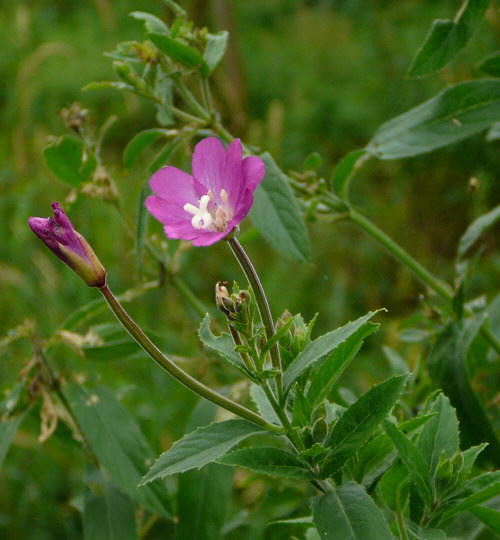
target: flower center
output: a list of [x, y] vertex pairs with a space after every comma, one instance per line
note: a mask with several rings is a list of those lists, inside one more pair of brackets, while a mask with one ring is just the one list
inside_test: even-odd
[[217, 203], [211, 190], [200, 198], [198, 202], [198, 207], [190, 203], [186, 203], [183, 208], [186, 212], [192, 215], [191, 222], [193, 228], [201, 230], [225, 232], [233, 216], [233, 210], [229, 207], [228, 195], [226, 191], [222, 188], [219, 198], [221, 202]]

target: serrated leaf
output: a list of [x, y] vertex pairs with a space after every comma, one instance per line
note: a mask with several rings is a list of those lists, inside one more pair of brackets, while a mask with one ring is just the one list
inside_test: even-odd
[[84, 540], [136, 540], [137, 534], [135, 520], [135, 510], [134, 505], [130, 498], [116, 489], [110, 482], [105, 482], [97, 486], [96, 493], [88, 489], [85, 495], [82, 520], [83, 522], [83, 536]]
[[[351, 321], [345, 325], [319, 337], [306, 345], [302, 352], [297, 356], [284, 372], [284, 386], [285, 392], [289, 390], [291, 386], [304, 371], [329, 355], [338, 347], [356, 332], [374, 316], [382, 310], [377, 310], [370, 312], [354, 321]], [[340, 370], [343, 367], [339, 366]]]
[[322, 540], [392, 540], [393, 536], [382, 513], [373, 500], [359, 484], [348, 482], [326, 494], [313, 499], [312, 504], [314, 521]]
[[458, 422], [454, 408], [450, 404], [449, 399], [441, 393], [436, 399], [428, 412], [436, 414], [427, 422], [422, 430], [418, 439], [417, 445], [427, 463], [429, 470], [433, 475], [438, 464], [440, 457], [443, 453], [447, 457], [451, 458], [459, 449], [459, 429]]
[[224, 56], [227, 46], [229, 36], [228, 32], [224, 30], [215, 34], [208, 34], [207, 38], [207, 42], [203, 56], [210, 74], [215, 69]]
[[404, 435], [393, 423], [386, 420], [383, 424], [385, 431], [391, 439], [398, 452], [400, 458], [407, 468], [419, 489], [422, 496], [428, 501], [432, 501], [433, 493], [433, 485], [431, 475], [423, 455], [417, 446]]
[[220, 463], [248, 469], [258, 473], [284, 478], [295, 479], [311, 479], [312, 475], [303, 462], [295, 455], [277, 448], [267, 447], [261, 447], [257, 448], [248, 448], [237, 450], [226, 455], [217, 461]]
[[44, 150], [44, 156], [47, 164], [51, 171], [60, 179], [73, 187], [77, 187], [89, 178], [80, 172], [83, 158], [84, 145], [82, 140], [68, 135], [64, 135], [58, 139]]
[[251, 383], [250, 391], [250, 395], [252, 400], [255, 404], [261, 416], [269, 422], [280, 425], [280, 421], [274, 410], [271, 405], [262, 387], [254, 383]]
[[331, 175], [331, 186], [333, 191], [342, 199], [346, 199], [348, 194], [349, 183], [356, 170], [364, 159], [367, 153], [366, 149], [362, 149], [356, 150], [350, 152], [341, 159], [335, 166]]
[[379, 425], [391, 411], [399, 397], [407, 380], [407, 374], [391, 378], [373, 387], [350, 406], [334, 425], [325, 443], [331, 449], [329, 453], [321, 464], [321, 470], [324, 477], [330, 476], [339, 470], [370, 437]]
[[417, 77], [429, 74], [441, 68], [454, 58], [458, 53], [468, 42], [482, 19], [489, 4], [490, 0], [466, 0], [454, 20], [435, 20], [419, 51], [414, 59], [409, 71], [410, 76]]
[[252, 222], [274, 249], [286, 256], [301, 262], [307, 261], [310, 256], [310, 246], [308, 233], [300, 214], [299, 206], [287, 181], [286, 175], [279, 169], [270, 154], [266, 153], [260, 155], [266, 166], [266, 175], [254, 194], [254, 204], [250, 213]]
[[380, 159], [397, 159], [421, 154], [454, 143], [483, 130], [500, 120], [500, 81], [492, 79], [478, 79], [461, 83], [447, 88], [429, 100], [383, 124], [377, 131], [366, 149], [369, 152]]
[[139, 482], [153, 458], [154, 454], [135, 421], [127, 413], [109, 390], [100, 386], [89, 390], [80, 385], [70, 384], [64, 387], [64, 391], [79, 427], [82, 431], [94, 455], [120, 489], [150, 511], [166, 517], [170, 516], [170, 503], [168, 494], [164, 486], [157, 483], [150, 486], [138, 487]]
[[165, 136], [165, 130], [161, 129], [148, 129], [138, 133], [129, 141], [124, 150], [123, 155], [123, 160], [125, 168], [130, 168], [133, 164], [141, 152], [160, 138]]
[[215, 423], [199, 428], [188, 434], [178, 441], [167, 451], [162, 454], [143, 478], [142, 483], [146, 484], [158, 478], [163, 478], [170, 475], [201, 467], [218, 459], [238, 443], [252, 435], [263, 433], [262, 429], [251, 423], [241, 419], [232, 419], [223, 422]]
[[210, 328], [211, 319], [209, 314], [207, 314], [202, 321], [198, 331], [199, 338], [205, 346], [218, 353], [223, 358], [247, 377], [250, 375], [239, 354], [235, 350], [235, 346], [230, 334], [224, 333], [218, 336], [214, 335]]
[[168, 26], [159, 18], [150, 13], [139, 11], [134, 11], [128, 14], [135, 19], [143, 21], [147, 32], [168, 34], [169, 32]]
[[308, 401], [314, 406], [327, 397], [335, 384], [359, 351], [363, 343], [364, 339], [374, 332], [379, 328], [378, 324], [368, 322], [363, 325], [330, 353], [329, 353], [320, 367], [310, 378], [310, 384], [307, 395]]
[[155, 44], [158, 49], [173, 60], [181, 64], [190, 69], [199, 68], [203, 75], [208, 75], [209, 69], [202, 55], [194, 48], [164, 34], [158, 33], [148, 33], [148, 38]]
[[486, 230], [493, 226], [500, 218], [500, 204], [488, 212], [480, 216], [469, 225], [460, 239], [458, 247], [458, 255], [461, 259], [470, 248]]

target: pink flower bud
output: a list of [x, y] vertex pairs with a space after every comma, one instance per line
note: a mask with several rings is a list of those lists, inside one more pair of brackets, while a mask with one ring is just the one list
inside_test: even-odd
[[33, 231], [55, 255], [69, 266], [91, 287], [103, 287], [106, 282], [106, 272], [92, 249], [85, 239], [76, 231], [58, 202], [52, 203], [53, 217], [46, 218], [30, 217], [28, 221], [30, 227]]

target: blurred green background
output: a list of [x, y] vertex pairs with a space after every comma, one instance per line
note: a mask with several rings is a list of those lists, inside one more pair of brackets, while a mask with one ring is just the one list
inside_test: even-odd
[[[347, 0], [239, 0], [197, 0], [182, 3], [197, 24], [231, 31], [230, 50], [213, 83], [216, 104], [232, 134], [271, 152], [283, 169], [301, 170], [304, 158], [315, 149], [324, 159], [320, 172], [328, 177], [334, 164], [348, 151], [364, 146], [381, 123], [436, 94], [444, 86], [478, 76], [474, 64], [494, 49], [500, 28], [491, 11], [468, 47], [444, 70], [427, 78], [410, 80], [405, 75], [414, 54], [434, 18], [451, 18], [461, 3], [454, 0], [403, 0], [399, 2]], [[114, 79], [110, 60], [102, 55], [123, 40], [142, 39], [142, 24], [126, 14], [138, 9], [169, 18], [162, 1], [102, 0], [75, 2], [68, 0], [4, 0], [0, 9], [0, 295], [0, 340], [26, 319], [35, 321], [38, 337], [46, 340], [73, 310], [98, 296], [48, 252], [26, 226], [29, 215], [47, 216], [51, 200], [65, 200], [69, 188], [51, 176], [41, 154], [50, 137], [66, 132], [58, 111], [77, 100], [87, 107], [98, 125], [112, 114], [119, 117], [105, 140], [104, 155], [120, 191], [126, 212], [135, 220], [140, 188], [147, 176], [144, 161], [125, 171], [120, 161], [124, 146], [138, 130], [155, 127], [155, 110], [137, 97], [108, 90], [80, 91], [89, 81]], [[397, 331], [421, 307], [424, 288], [351, 224], [311, 223], [313, 262], [301, 265], [281, 258], [257, 236], [246, 244], [270, 297], [275, 316], [286, 308], [310, 318], [319, 311], [317, 330], [322, 332], [380, 306], [388, 307], [381, 330], [363, 350], [359, 361], [346, 375], [345, 384], [355, 390], [363, 390], [389, 373], [379, 347], [384, 343], [400, 350], [414, 363], [426, 349], [398, 342]], [[494, 179], [500, 164], [498, 144], [485, 144], [483, 134], [428, 155], [399, 161], [371, 162], [354, 181], [354, 199], [364, 211], [429, 269], [444, 279], [452, 279], [456, 243], [470, 221], [499, 202]], [[37, 418], [34, 413], [18, 435], [0, 477], [0, 537], [36, 539], [74, 537], [80, 533], [79, 517], [71, 502], [80, 487], [84, 461], [65, 427], [40, 448], [37, 438]], [[158, 451], [183, 432], [194, 398], [145, 360], [91, 364], [62, 346], [57, 359], [60, 368], [70, 366], [115, 388]], [[138, 321], [164, 335], [166, 351], [184, 357], [189, 369], [205, 380], [224, 384], [234, 381], [214, 359], [208, 359], [193, 336], [200, 321], [168, 283], [157, 292], [149, 293], [129, 306]], [[80, 198], [71, 208], [71, 219], [92, 244], [109, 271], [111, 285], [117, 293], [138, 284], [142, 278], [136, 271], [133, 246], [113, 208], [100, 200]], [[203, 303], [211, 306], [214, 282], [242, 278], [224, 243], [211, 247], [190, 250], [183, 255], [183, 277]], [[485, 239], [484, 250], [470, 293], [495, 292], [500, 264], [493, 231]], [[30, 346], [21, 342], [0, 350], [0, 386], [11, 385], [30, 353]], [[187, 167], [188, 153], [176, 155], [175, 164]], [[472, 176], [480, 181], [478, 189], [469, 189]], [[106, 313], [98, 321], [111, 321]]]

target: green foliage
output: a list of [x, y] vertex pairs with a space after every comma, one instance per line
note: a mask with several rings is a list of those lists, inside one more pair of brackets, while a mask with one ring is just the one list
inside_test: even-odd
[[409, 71], [409, 75], [415, 77], [426, 75], [440, 69], [456, 56], [461, 49], [465, 47], [483, 18], [490, 0], [465, 0], [454, 20], [435, 20], [425, 40], [413, 61]]
[[262, 429], [241, 419], [235, 419], [200, 427], [175, 443], [171, 449], [161, 455], [153, 465], [143, 479], [143, 483], [148, 483], [158, 478], [162, 478], [169, 475], [194, 469], [198, 469], [216, 460], [227, 452], [238, 443], [254, 434], [262, 433]]
[[300, 262], [306, 262], [310, 256], [310, 248], [308, 234], [300, 214], [297, 202], [283, 172], [278, 167], [270, 155], [266, 153], [261, 156], [266, 166], [266, 176], [254, 194], [255, 203], [250, 213], [252, 221], [266, 239], [277, 250], [284, 255]]
[[[317, 538], [466, 538], [473, 527], [497, 530], [498, 473], [488, 470], [500, 454], [495, 431], [499, 304], [486, 296], [495, 289], [498, 263], [492, 231], [498, 217], [493, 195], [498, 158], [494, 144], [499, 132], [498, 85], [495, 79], [463, 80], [475, 69], [496, 78], [498, 53], [486, 55], [495, 44], [486, 1], [466, 1], [453, 21], [435, 21], [410, 70], [417, 77], [447, 66], [442, 79], [404, 80], [404, 70], [428, 19], [442, 16], [445, 7], [435, 2], [356, 5], [256, 1], [211, 9], [207, 3], [144, 2], [140, 12], [131, 0], [114, 5], [101, 2], [63, 6], [5, 4], [2, 31], [8, 52], [0, 63], [5, 73], [3, 163], [0, 275], [1, 375], [8, 385], [0, 427], [0, 461], [4, 460], [0, 501], [0, 536], [26, 537], [262, 539]], [[188, 170], [193, 144], [211, 134], [227, 143], [240, 136], [247, 154], [263, 156], [268, 174], [257, 192], [251, 216], [256, 229], [242, 223], [242, 242], [250, 247], [275, 316], [276, 332], [264, 328], [253, 295], [238, 289], [219, 305], [219, 318], [212, 316], [213, 284], [237, 273], [224, 245], [192, 250], [183, 242], [169, 240], [144, 209], [149, 174], [168, 164]], [[201, 401], [189, 421], [196, 395], [148, 363], [145, 351], [107, 314], [105, 302], [78, 285], [39, 244], [31, 246], [26, 215], [45, 215], [47, 202], [59, 198], [106, 265], [111, 285], [124, 292], [118, 296], [154, 342], [191, 381], [203, 382], [206, 395], [232, 400], [244, 419], [227, 419], [213, 402]], [[370, 320], [376, 312], [354, 319], [378, 304], [391, 307], [381, 332], [361, 346], [379, 326]], [[100, 92], [78, 93], [89, 80], [110, 78], [110, 59], [117, 80], [86, 84]], [[400, 263], [390, 262], [369, 243], [374, 238]], [[347, 221], [372, 237], [366, 239], [350, 227], [333, 228], [336, 221]], [[61, 118], [69, 134], [52, 139], [39, 159], [49, 134], [62, 132]], [[361, 203], [387, 233], [362, 216]], [[47, 167], [63, 184], [47, 184]], [[408, 269], [426, 286], [426, 292], [408, 278]], [[389, 27], [398, 27], [397, 43], [390, 39]], [[471, 221], [456, 250], [453, 241]], [[364, 180], [351, 189], [352, 178], [362, 174]], [[160, 447], [169, 448], [151, 468]], [[310, 339], [318, 311], [317, 339]], [[84, 98], [85, 107], [67, 104]], [[336, 329], [338, 320], [354, 321]]]
[[313, 500], [313, 507], [314, 521], [321, 538], [331, 539], [342, 538], [353, 540], [387, 540], [394, 538], [382, 513], [361, 485], [353, 483], [347, 483]]
[[434, 97], [405, 113], [383, 124], [377, 131], [366, 149], [380, 159], [396, 159], [413, 156], [439, 148], [461, 140], [487, 128], [500, 118], [500, 82], [492, 79], [479, 79], [465, 82], [447, 88]]

